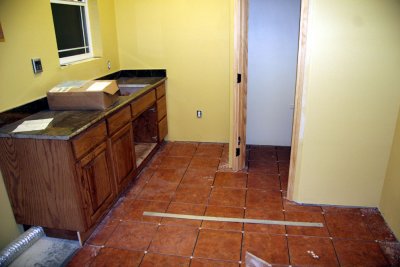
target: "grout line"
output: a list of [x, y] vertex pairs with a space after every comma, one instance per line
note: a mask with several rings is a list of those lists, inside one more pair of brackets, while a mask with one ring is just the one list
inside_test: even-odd
[[327, 224], [327, 221], [325, 217], [325, 213], [323, 210], [321, 213], [323, 217], [325, 224], [327, 230], [329, 235], [329, 238], [333, 247], [334, 251], [337, 261], [337, 262], [341, 267], [341, 265], [338, 255], [336, 248], [334, 244], [332, 235], [330, 230]]

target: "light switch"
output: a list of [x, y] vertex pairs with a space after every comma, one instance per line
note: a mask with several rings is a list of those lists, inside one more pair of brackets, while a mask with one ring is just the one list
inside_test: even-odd
[[43, 72], [43, 70], [41, 60], [40, 58], [36, 58], [31, 60], [32, 61], [33, 71], [35, 74]]

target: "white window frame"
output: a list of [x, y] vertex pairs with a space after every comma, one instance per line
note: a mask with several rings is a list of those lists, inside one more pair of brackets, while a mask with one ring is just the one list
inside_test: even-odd
[[[88, 59], [93, 58], [93, 50], [91, 34], [90, 23], [89, 13], [87, 0], [50, 0], [50, 3], [69, 5], [83, 6], [84, 8], [85, 14], [86, 30], [88, 43], [87, 45], [81, 48], [89, 47], [89, 53], [85, 53], [77, 55], [67, 57], [59, 58], [60, 62], [60, 65], [66, 65], [74, 62]], [[65, 51], [67, 50], [57, 50], [58, 52]]]

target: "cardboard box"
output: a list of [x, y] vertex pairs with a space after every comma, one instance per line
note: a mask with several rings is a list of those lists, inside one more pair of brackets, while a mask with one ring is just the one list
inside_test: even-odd
[[105, 109], [117, 101], [118, 97], [117, 91], [119, 90], [115, 80], [102, 80], [100, 81], [71, 81], [60, 84], [56, 86], [47, 92], [47, 98], [50, 110], [103, 110]]

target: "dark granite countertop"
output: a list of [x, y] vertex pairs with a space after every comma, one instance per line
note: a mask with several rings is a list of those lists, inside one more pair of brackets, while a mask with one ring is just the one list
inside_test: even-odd
[[[22, 119], [6, 125], [0, 128], [0, 137], [26, 138], [41, 139], [49, 139], [68, 140], [74, 137], [97, 122], [100, 121], [122, 107], [129, 104], [132, 101], [139, 96], [154, 88], [167, 79], [166, 77], [108, 77], [109, 75], [99, 79], [116, 78], [118, 84], [149, 84], [142, 88], [137, 88], [132, 94], [125, 96], [119, 96], [118, 100], [110, 107], [103, 111], [52, 111], [47, 109], [35, 113]], [[13, 133], [13, 130], [17, 128], [22, 122], [29, 120], [48, 119], [53, 117], [53, 119], [46, 129], [34, 131]]]

